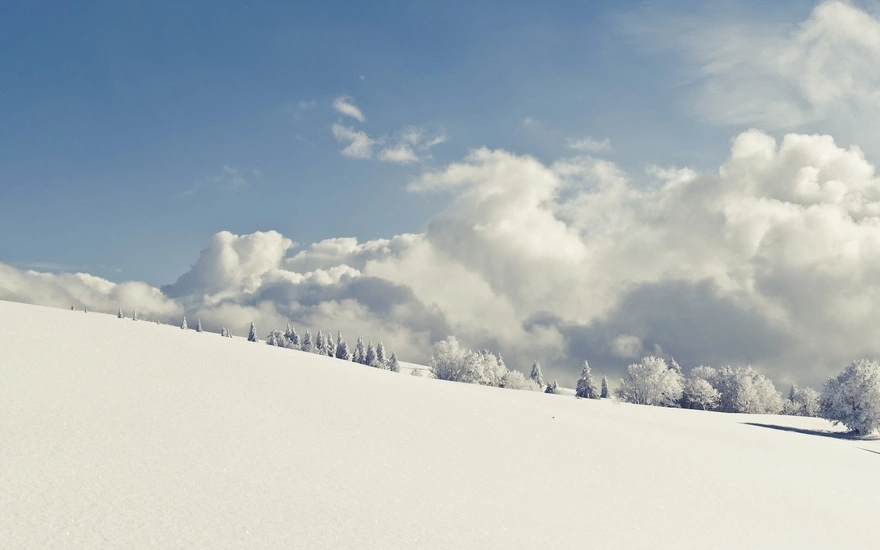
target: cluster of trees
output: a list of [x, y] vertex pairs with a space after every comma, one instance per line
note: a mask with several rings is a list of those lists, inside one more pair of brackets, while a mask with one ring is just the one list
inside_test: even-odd
[[[359, 336], [352, 352], [340, 332], [338, 332], [335, 342], [331, 332], [323, 333], [320, 329], [314, 339], [308, 328], [301, 337], [292, 325], [288, 324], [286, 331], [272, 330], [265, 341], [269, 345], [323, 355], [395, 372], [400, 372], [400, 364], [397, 356], [393, 352], [389, 358], [384, 345], [380, 340], [375, 346], [370, 342], [365, 343], [363, 338]], [[251, 323], [248, 340], [254, 342], [259, 342], [255, 325]]]
[[521, 372], [507, 368], [500, 354], [495, 354], [487, 350], [475, 351], [462, 347], [454, 336], [450, 336], [445, 340], [435, 343], [432, 349], [431, 366], [431, 374], [438, 379], [469, 383], [513, 389], [536, 391], [541, 391], [542, 387], [538, 380], [543, 381], [540, 372], [540, 367], [536, 362], [537, 372], [533, 367], [532, 376], [528, 378]]

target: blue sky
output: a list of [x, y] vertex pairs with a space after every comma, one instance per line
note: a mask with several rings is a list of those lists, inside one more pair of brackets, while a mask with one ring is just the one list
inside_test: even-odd
[[468, 346], [500, 350], [512, 365], [526, 370], [539, 358], [548, 376], [577, 377], [583, 358], [610, 374], [646, 353], [677, 358], [683, 366], [752, 364], [784, 381], [819, 381], [853, 357], [880, 355], [871, 327], [880, 305], [873, 290], [880, 275], [880, 133], [880, 7], [875, 1], [740, 1], [722, 2], [257, 3], [61, 2], [5, 3], [0, 16], [0, 299], [105, 310], [138, 309], [144, 317], [174, 322], [182, 315], [202, 318], [207, 330], [283, 327], [285, 322], [382, 338], [405, 359], [427, 362], [431, 343], [454, 333]]
[[[677, 57], [628, 32], [627, 18], [644, 10], [687, 11], [701, 3], [664, 5], [636, 2], [316, 3], [260, 3], [30, 2], [4, 5], [0, 38], [2, 86], [0, 149], [4, 195], [0, 225], [0, 260], [23, 267], [55, 264], [117, 280], [136, 278], [155, 284], [172, 282], [212, 233], [226, 228], [238, 234], [273, 228], [303, 244], [338, 235], [369, 239], [422, 230], [437, 201], [406, 193], [402, 188], [423, 166], [397, 166], [342, 158], [329, 128], [339, 117], [330, 106], [336, 97], [347, 94], [366, 114], [369, 134], [387, 135], [408, 124], [447, 135], [447, 141], [433, 150], [428, 166], [439, 166], [481, 145], [552, 159], [565, 151], [568, 139], [611, 139], [613, 157], [625, 165], [674, 164], [708, 167], [724, 158], [731, 132], [698, 124], [677, 101], [682, 80]], [[233, 191], [208, 187], [182, 199], [179, 195], [199, 183], [222, 177], [224, 165], [236, 169], [249, 184]], [[790, 11], [809, 12], [801, 4]], [[758, 2], [737, 9], [756, 9]]]

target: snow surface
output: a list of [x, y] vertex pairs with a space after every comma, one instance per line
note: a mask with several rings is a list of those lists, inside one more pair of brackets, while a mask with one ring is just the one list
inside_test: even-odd
[[[467, 385], [392, 373], [315, 355], [108, 315], [0, 302], [0, 548], [499, 548], [880, 548], [880, 441], [839, 438], [825, 420], [676, 410]], [[752, 425], [748, 422], [801, 429], [806, 433]]]

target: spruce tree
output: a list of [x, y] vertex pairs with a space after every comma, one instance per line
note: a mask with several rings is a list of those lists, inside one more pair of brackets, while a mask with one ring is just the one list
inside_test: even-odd
[[589, 398], [594, 399], [598, 398], [598, 392], [593, 380], [591, 371], [589, 366], [588, 361], [584, 361], [584, 365], [581, 376], [577, 383], [576, 393], [576, 397], [581, 398]]
[[187, 330], [188, 328], [185, 316], [184, 315], [183, 320], [181, 326], [181, 327], [183, 330]]
[[376, 351], [376, 359], [378, 363], [380, 368], [387, 369], [388, 367], [388, 360], [386, 356], [386, 351], [384, 346], [381, 341], [377, 344]]
[[298, 350], [301, 344], [300, 338], [295, 329], [295, 327], [290, 327], [290, 336], [288, 337], [291, 347]]
[[322, 355], [325, 354], [325, 341], [324, 336], [320, 328], [316, 336], [315, 343], [314, 352]]
[[363, 364], [365, 361], [365, 349], [363, 340], [361, 336], [358, 336], [357, 342], [353, 354], [353, 361], [357, 363]]
[[551, 383], [547, 384], [545, 391], [545, 393], [555, 394], [558, 393], [558, 384], [557, 380], [553, 379], [555, 380]]
[[119, 308], [117, 317], [120, 319], [123, 319], [124, 317], [123, 313], [122, 312], [121, 308]]
[[301, 350], [307, 352], [313, 352], [313, 345], [311, 335], [309, 329], [307, 329], [302, 339], [301, 346]]
[[254, 322], [252, 322], [250, 326], [249, 334], [248, 337], [248, 341], [251, 342], [258, 342], [257, 332], [255, 326]]
[[530, 376], [529, 378], [543, 388], [544, 384], [544, 380], [543, 375], [540, 364], [537, 360], [533, 364]]
[[600, 398], [605, 399], [609, 397], [609, 392], [608, 387], [607, 380], [606, 376], [603, 375], [601, 382], [601, 389]]
[[226, 327], [222, 327], [221, 330], [221, 334], [220, 332], [221, 337], [227, 337], [228, 333]]
[[370, 342], [365, 353], [364, 362], [366, 365], [375, 367], [379, 366], [377, 362], [376, 353], [375, 349], [372, 343]]
[[392, 353], [391, 357], [389, 361], [389, 369], [393, 372], [400, 373], [401, 369], [398, 359], [395, 353]]
[[198, 320], [197, 318], [197, 325], [196, 332], [203, 332], [202, 325], [199, 318]]
[[352, 361], [352, 355], [347, 345], [342, 336], [341, 330], [337, 335], [336, 358], [348, 361]]
[[336, 346], [332, 338], [332, 334], [329, 330], [325, 337], [325, 354], [329, 357], [335, 357]]

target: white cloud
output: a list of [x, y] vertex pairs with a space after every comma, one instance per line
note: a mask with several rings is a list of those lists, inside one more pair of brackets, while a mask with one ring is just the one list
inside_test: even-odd
[[420, 161], [418, 157], [410, 147], [404, 144], [399, 144], [382, 150], [379, 155], [379, 160], [400, 164], [406, 164]]
[[880, 19], [850, 2], [837, 0], [819, 2], [807, 19], [795, 25], [740, 18], [725, 12], [722, 17], [686, 15], [672, 18], [654, 13], [631, 17], [631, 27], [657, 47], [674, 44], [688, 61], [694, 96], [686, 97], [687, 105], [702, 119], [714, 124], [753, 125], [774, 129], [795, 129], [811, 124], [821, 124], [838, 135], [880, 149], [880, 141], [873, 129], [880, 121], [880, 26]]
[[611, 147], [610, 139], [606, 138], [600, 141], [592, 139], [590, 136], [579, 140], [569, 140], [568, 148], [586, 152], [597, 153], [610, 151]]
[[347, 145], [342, 149], [341, 153], [346, 156], [353, 158], [366, 159], [372, 158], [373, 154], [373, 148], [378, 141], [371, 139], [364, 131], [357, 131], [350, 127], [334, 124], [332, 127], [333, 134], [337, 141]]
[[753, 129], [734, 138], [727, 162], [707, 174], [679, 168], [650, 168], [653, 185], [636, 185], [612, 162], [586, 157], [563, 158], [553, 164], [499, 150], [476, 149], [461, 161], [421, 176], [409, 186], [415, 192], [449, 192], [452, 201], [432, 218], [423, 233], [361, 243], [353, 239], [329, 239], [289, 255], [294, 243], [274, 231], [241, 236], [218, 232], [192, 268], [162, 292], [139, 282], [119, 285], [87, 275], [41, 274], [0, 265], [0, 298], [67, 306], [76, 302], [113, 312], [118, 305], [168, 317], [184, 313], [243, 331], [252, 319], [265, 331], [290, 319], [300, 325], [380, 338], [408, 360], [427, 361], [430, 341], [454, 332], [468, 345], [501, 350], [509, 364], [525, 369], [537, 358], [547, 363], [548, 376], [575, 379], [579, 362], [587, 358], [598, 372], [612, 374], [645, 350], [672, 353], [684, 366], [752, 363], [784, 384], [793, 381], [816, 384], [853, 357], [880, 354], [873, 327], [880, 298], [880, 181], [860, 150], [840, 148], [829, 136], [790, 134], [779, 140]]
[[304, 111], [314, 109], [317, 105], [317, 100], [300, 100], [297, 105], [300, 110]]
[[527, 127], [533, 127], [538, 125], [539, 123], [538, 119], [535, 118], [530, 116], [526, 116], [523, 121], [523, 125]]
[[342, 96], [335, 99], [333, 103], [333, 106], [336, 111], [341, 114], [355, 119], [363, 123], [366, 119], [359, 108], [353, 103], [349, 97], [345, 96]]

